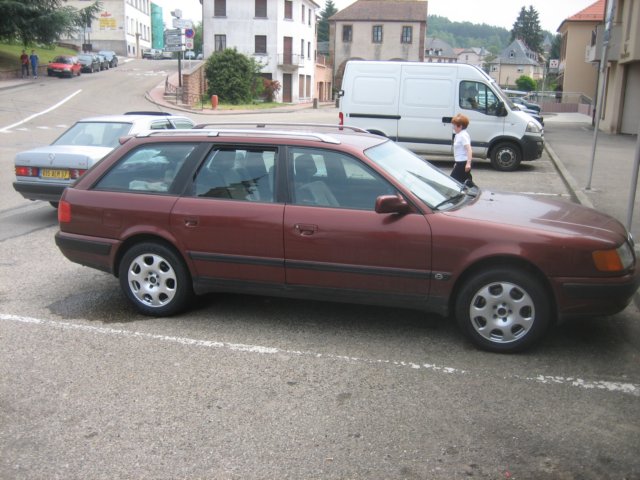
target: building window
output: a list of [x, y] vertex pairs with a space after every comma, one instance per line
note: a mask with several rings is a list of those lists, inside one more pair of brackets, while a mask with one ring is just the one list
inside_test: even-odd
[[352, 25], [344, 25], [342, 29], [342, 41], [345, 43], [350, 43], [352, 40], [352, 36], [353, 32]]
[[311, 59], [311, 53], [310, 55], [311, 49], [311, 42], [308, 42], [307, 45], [307, 58]]
[[258, 54], [266, 54], [267, 52], [267, 37], [264, 35], [256, 35], [255, 38], [255, 53]]
[[267, 0], [255, 0], [255, 17], [258, 18], [266, 18], [267, 16]]
[[409, 44], [412, 43], [412, 27], [410, 26], [403, 26], [402, 29], [401, 39], [401, 43], [405, 44]]
[[304, 25], [305, 22], [305, 7], [303, 4], [301, 7], [301, 20]]
[[226, 35], [214, 35], [214, 39], [215, 49], [216, 52], [225, 50], [226, 48]]
[[304, 59], [305, 55], [304, 50], [304, 40], [301, 40], [301, 47], [300, 51], [301, 57], [302, 58]]
[[214, 17], [225, 17], [226, 15], [226, 0], [214, 0]]
[[285, 9], [284, 18], [286, 19], [290, 19], [294, 18], [292, 17], [293, 13], [292, 12], [293, 8], [293, 4], [292, 0], [285, 0]]
[[381, 25], [374, 25], [372, 28], [372, 42], [375, 43], [382, 43], [383, 37], [383, 26]]

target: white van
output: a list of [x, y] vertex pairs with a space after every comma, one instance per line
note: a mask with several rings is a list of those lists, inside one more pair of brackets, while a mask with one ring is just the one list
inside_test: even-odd
[[492, 166], [497, 170], [508, 171], [517, 169], [521, 161], [534, 160], [541, 157], [544, 143], [542, 126], [530, 116], [515, 107], [491, 77], [477, 67], [466, 64], [450, 64], [382, 61], [349, 61], [346, 66], [340, 93], [340, 124], [356, 126], [387, 137], [422, 155], [433, 156], [452, 156], [452, 135], [451, 117], [460, 112], [470, 118], [469, 130], [474, 157], [490, 158]]

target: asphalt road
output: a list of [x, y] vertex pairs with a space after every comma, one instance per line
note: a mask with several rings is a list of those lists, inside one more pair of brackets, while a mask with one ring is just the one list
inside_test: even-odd
[[[25, 201], [12, 189], [14, 152], [51, 142], [75, 120], [91, 115], [154, 108], [143, 99], [143, 92], [163, 80], [172, 62], [132, 61], [110, 71], [69, 80], [48, 79], [0, 93], [0, 130], [44, 111], [81, 89], [62, 105], [0, 134], [0, 395], [0, 478], [5, 479], [321, 479], [640, 479], [640, 375], [639, 371], [640, 313], [634, 305], [613, 317], [575, 320], [553, 328], [539, 347], [521, 355], [496, 355], [478, 351], [467, 342], [449, 320], [414, 311], [236, 295], [209, 295], [198, 299], [189, 312], [178, 317], [155, 319], [139, 316], [125, 300], [114, 277], [67, 262], [55, 247], [56, 213], [47, 203]], [[476, 163], [473, 177], [481, 187], [571, 199], [547, 155], [514, 173], [496, 173], [485, 162]], [[234, 121], [247, 119], [333, 123], [338, 116], [334, 108], [287, 113], [234, 116]]]

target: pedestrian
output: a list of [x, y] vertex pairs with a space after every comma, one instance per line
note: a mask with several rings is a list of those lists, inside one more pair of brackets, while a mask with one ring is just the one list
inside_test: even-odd
[[473, 186], [471, 171], [472, 155], [471, 140], [467, 128], [469, 124], [469, 118], [462, 114], [458, 114], [453, 117], [451, 121], [455, 135], [453, 143], [454, 159], [454, 167], [450, 176], [461, 183]]
[[25, 50], [22, 50], [22, 53], [20, 57], [21, 67], [21, 74], [22, 78], [28, 77], [29, 75], [29, 56], [27, 55]]
[[39, 59], [37, 54], [36, 54], [35, 50], [32, 50], [29, 58], [30, 60], [33, 77], [35, 79], [37, 78], [38, 74], [38, 65]]

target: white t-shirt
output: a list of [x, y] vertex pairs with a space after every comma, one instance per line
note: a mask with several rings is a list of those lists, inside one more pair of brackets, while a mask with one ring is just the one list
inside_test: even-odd
[[465, 162], [468, 160], [466, 146], [471, 144], [470, 136], [469, 135], [465, 128], [455, 135], [453, 146], [454, 154], [454, 158], [456, 162]]

